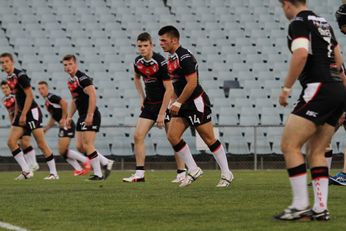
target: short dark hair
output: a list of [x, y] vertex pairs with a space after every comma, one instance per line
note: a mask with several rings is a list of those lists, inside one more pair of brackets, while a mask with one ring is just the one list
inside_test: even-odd
[[72, 61], [77, 62], [77, 59], [75, 55], [72, 54], [68, 54], [64, 56], [62, 61], [67, 61], [74, 60]]
[[170, 37], [179, 39], [180, 38], [180, 34], [177, 28], [171, 25], [170, 25], [162, 27], [159, 31], [158, 34], [160, 36], [161, 36], [165, 34], [168, 34]]
[[40, 85], [46, 85], [48, 87], [49, 86], [47, 82], [45, 81], [41, 81], [37, 83]]
[[141, 42], [147, 41], [152, 42], [152, 38], [151, 36], [148, 32], [144, 32], [140, 34], [137, 36], [137, 41], [143, 41]]
[[10, 58], [11, 62], [12, 61], [14, 60], [12, 54], [7, 52], [3, 53], [0, 55], [0, 59], [1, 58], [7, 57]]
[[279, 0], [280, 3], [283, 3], [285, 1], [289, 2], [294, 5], [296, 6], [299, 5], [303, 4], [304, 6], [306, 4], [306, 0]]
[[7, 81], [6, 80], [2, 80], [4, 81], [1, 81], [0, 85], [3, 86], [4, 85], [8, 85]]

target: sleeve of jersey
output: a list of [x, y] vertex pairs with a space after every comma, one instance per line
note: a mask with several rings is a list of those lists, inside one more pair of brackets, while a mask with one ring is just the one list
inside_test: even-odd
[[49, 99], [52, 103], [59, 104], [61, 100], [61, 97], [60, 97], [56, 95], [51, 95], [49, 98]]
[[20, 74], [18, 77], [18, 82], [20, 86], [24, 89], [29, 88], [31, 86], [29, 77], [25, 74]]
[[83, 76], [79, 78], [79, 83], [80, 85], [83, 89], [91, 85], [93, 85], [92, 80], [87, 76]]
[[141, 74], [138, 69], [136, 65], [136, 63], [134, 63], [134, 72], [136, 73], [137, 77], [140, 77]]
[[167, 62], [166, 60], [162, 60], [160, 64], [160, 75], [163, 81], [171, 80], [170, 77], [168, 73]]
[[303, 48], [309, 51], [310, 44], [309, 31], [307, 27], [304, 23], [305, 22], [301, 21], [295, 20], [297, 21], [293, 21], [290, 25], [290, 35], [292, 39], [291, 50], [293, 52], [298, 49]]
[[182, 69], [185, 76], [188, 75], [195, 73], [197, 70], [197, 63], [195, 59], [192, 55], [187, 53], [187, 54], [182, 55], [180, 58], [180, 65]]

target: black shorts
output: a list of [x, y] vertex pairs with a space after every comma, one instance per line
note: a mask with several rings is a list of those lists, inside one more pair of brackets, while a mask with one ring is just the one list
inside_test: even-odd
[[202, 94], [193, 100], [185, 103], [182, 105], [177, 116], [174, 117], [181, 117], [186, 119], [191, 126], [197, 127], [201, 125], [205, 124], [211, 121], [211, 115], [212, 111], [211, 108], [211, 104], [208, 96], [204, 91]]
[[12, 125], [18, 127], [23, 127], [26, 134], [27, 134], [33, 130], [40, 128], [42, 128], [42, 113], [39, 107], [35, 107], [28, 111], [26, 118], [26, 124], [23, 126], [19, 125], [19, 121], [21, 114], [21, 112], [18, 112], [17, 116], [16, 116]]
[[[156, 104], [144, 103], [144, 105], [141, 109], [142, 112], [141, 113], [139, 117], [151, 120], [156, 121], [162, 104], [160, 103]], [[170, 116], [168, 111], [167, 109], [165, 117], [165, 121], [163, 122], [168, 123], [170, 120]]]
[[99, 132], [100, 127], [101, 123], [101, 115], [99, 111], [97, 109], [94, 113], [92, 125], [90, 126], [85, 126], [85, 122], [84, 122], [86, 118], [86, 114], [82, 115], [79, 116], [76, 127], [76, 131], [81, 132], [88, 131], [92, 131]]
[[32, 133], [31, 130], [28, 129], [24, 129], [24, 133], [23, 133], [22, 137], [25, 136], [31, 136]]
[[340, 117], [344, 111], [346, 100], [346, 95], [344, 87], [342, 83], [336, 82], [331, 83], [315, 83], [307, 84], [303, 89], [296, 106], [292, 112], [292, 114], [305, 118], [311, 121], [317, 125], [322, 125], [326, 123], [331, 125], [336, 126]]
[[71, 121], [70, 128], [59, 128], [59, 132], [58, 137], [61, 138], [74, 138], [75, 136], [75, 131], [76, 127], [74, 121]]

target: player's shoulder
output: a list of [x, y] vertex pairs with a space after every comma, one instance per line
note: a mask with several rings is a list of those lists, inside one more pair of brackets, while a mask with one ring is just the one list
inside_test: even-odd
[[26, 70], [20, 69], [15, 68], [14, 70], [14, 74], [18, 77], [27, 76], [27, 75], [25, 71]]
[[167, 63], [167, 61], [164, 56], [163, 56], [159, 53], [154, 52], [153, 55], [153, 59], [162, 66], [166, 65]]
[[177, 54], [181, 63], [183, 61], [186, 59], [191, 59], [195, 60], [195, 59], [191, 51], [187, 49], [182, 47], [181, 45], [176, 51]]
[[136, 64], [141, 60], [144, 58], [140, 55], [138, 55], [135, 59], [135, 64]]
[[56, 95], [57, 94], [52, 93], [48, 93], [47, 98], [50, 99], [56, 97], [60, 97]]
[[80, 82], [81, 81], [88, 79], [91, 79], [87, 74], [79, 70], [78, 70], [76, 74], [76, 76]]

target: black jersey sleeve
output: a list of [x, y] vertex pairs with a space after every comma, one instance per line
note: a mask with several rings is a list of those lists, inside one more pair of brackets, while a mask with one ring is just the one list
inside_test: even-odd
[[305, 38], [309, 39], [309, 31], [308, 27], [306, 23], [300, 19], [293, 20], [289, 27], [289, 35], [292, 39], [292, 41], [297, 38]]
[[25, 89], [31, 87], [30, 80], [30, 79], [24, 72], [20, 72], [17, 77], [18, 83], [23, 89]]
[[84, 75], [78, 78], [78, 80], [80, 85], [83, 89], [89, 86], [93, 85], [92, 79], [89, 77], [85, 75]]
[[185, 76], [188, 75], [195, 73], [197, 70], [197, 62], [195, 58], [189, 53], [184, 53], [180, 58], [180, 65], [182, 69], [183, 73]]
[[48, 95], [48, 100], [53, 103], [55, 104], [59, 104], [61, 100], [61, 97], [53, 94], [49, 94], [51, 95]]

